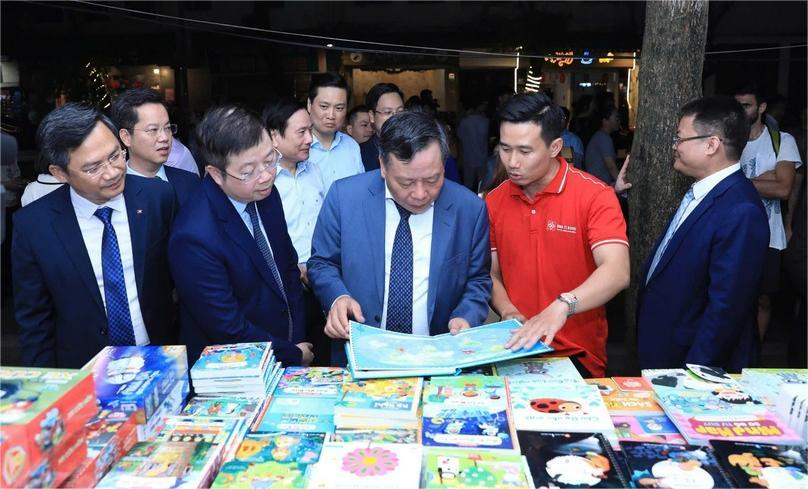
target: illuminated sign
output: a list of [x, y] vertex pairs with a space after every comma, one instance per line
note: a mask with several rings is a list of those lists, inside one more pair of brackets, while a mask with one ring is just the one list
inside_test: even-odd
[[606, 64], [610, 63], [614, 60], [613, 56], [615, 55], [611, 52], [607, 52], [607, 57], [602, 58], [598, 58], [598, 63], [601, 64]]
[[557, 66], [562, 67], [566, 65], [571, 65], [573, 61], [574, 51], [556, 51], [554, 57], [545, 57], [544, 60], [552, 64], [556, 64]]
[[592, 64], [593, 60], [593, 58], [589, 57], [590, 55], [590, 51], [586, 50], [588, 51], [584, 51], [582, 56], [583, 56], [580, 61], [582, 65], [588, 65]]

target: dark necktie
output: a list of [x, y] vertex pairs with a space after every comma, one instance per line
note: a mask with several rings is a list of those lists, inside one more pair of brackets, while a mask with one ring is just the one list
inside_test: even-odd
[[413, 248], [412, 237], [408, 219], [412, 213], [395, 203], [397, 209], [400, 215], [400, 220], [396, 231], [392, 250], [386, 321], [386, 330], [404, 333], [412, 333], [413, 272]]
[[112, 208], [104, 207], [96, 210], [94, 214], [104, 225], [102, 240], [102, 266], [105, 300], [107, 314], [110, 345], [135, 345], [135, 337], [131, 317], [120, 253], [117, 237], [111, 222]]
[[291, 342], [292, 336], [292, 328], [293, 324], [290, 309], [282, 279], [267, 241], [262, 232], [260, 226], [257, 211], [257, 207], [255, 201], [248, 204], [246, 209], [252, 225], [254, 238], [257, 246], [268, 266], [281, 292], [286, 308], [289, 326], [289, 333], [288, 338]]

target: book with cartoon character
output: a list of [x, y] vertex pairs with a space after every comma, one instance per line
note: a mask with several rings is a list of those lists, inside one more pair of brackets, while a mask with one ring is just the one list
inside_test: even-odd
[[808, 465], [806, 465], [806, 446], [788, 446], [742, 442], [714, 440], [710, 442], [718, 462], [729, 476], [735, 487], [742, 488], [763, 487], [773, 489], [779, 487], [789, 488], [808, 487]]
[[625, 382], [618, 383], [615, 379], [609, 378], [596, 378], [584, 380], [588, 384], [597, 386], [603, 398], [605, 404], [611, 416], [628, 416], [654, 414], [662, 414], [663, 411], [656, 401], [654, 393], [651, 387], [642, 379], [643, 383], [637, 382], [637, 384], [643, 386], [648, 385], [647, 390], [640, 390], [636, 388], [624, 389], [626, 385]]
[[461, 368], [469, 367], [549, 352], [552, 348], [538, 341], [531, 349], [522, 349], [514, 352], [504, 347], [511, 335], [511, 331], [522, 326], [516, 319], [469, 328], [454, 335], [447, 333], [434, 336], [429, 336], [397, 333], [350, 321], [350, 341], [345, 344], [349, 367], [355, 379], [445, 375], [457, 374]]
[[255, 463], [272, 461], [276, 462], [309, 464], [317, 462], [324, 443], [328, 437], [325, 433], [277, 432], [273, 433], [248, 433], [241, 442], [233, 460], [250, 463]]
[[344, 368], [336, 367], [301, 367], [297, 366], [286, 368], [272, 396], [335, 397], [339, 396], [342, 383], [351, 380], [350, 376]]
[[800, 438], [763, 403], [743, 390], [737, 382], [728, 383], [710, 382], [683, 369], [660, 369], [656, 370], [643, 370], [643, 377], [651, 383], [659, 403], [689, 443], [699, 445], [706, 445], [709, 439], [795, 444], [801, 442]]
[[251, 489], [264, 488], [303, 489], [307, 487], [306, 480], [306, 470], [309, 465], [294, 463], [268, 462], [250, 463], [235, 461], [231, 461], [223, 464], [210, 489]]
[[334, 406], [334, 417], [335, 425], [341, 427], [359, 427], [392, 426], [408, 428], [416, 428], [419, 420], [417, 415], [423, 387], [423, 379], [419, 377], [410, 378], [376, 379], [359, 380], [342, 383], [340, 396]]
[[725, 488], [730, 486], [726, 477], [709, 448], [680, 445], [625, 441], [620, 444], [630, 472], [630, 479], [634, 487], [642, 488], [663, 487], [688, 489], [693, 488]]
[[509, 378], [510, 393], [516, 428], [520, 430], [534, 431], [597, 432], [614, 437], [614, 426], [597, 387], [585, 384], [579, 385], [566, 384], [566, 385], [536, 383], [529, 378]]
[[619, 441], [632, 441], [659, 442], [677, 444], [686, 444], [686, 441], [672, 422], [664, 413], [654, 415], [618, 416], [612, 416], [612, 420], [615, 427], [616, 434]]
[[241, 417], [244, 418], [247, 425], [251, 424], [261, 409], [265, 400], [263, 399], [249, 398], [223, 397], [202, 397], [196, 396], [188, 401], [181, 414], [187, 416]]
[[522, 455], [518, 452], [498, 450], [425, 448], [424, 464], [420, 487], [429, 489], [452, 488], [477, 488], [481, 487], [527, 489], [531, 486], [526, 473], [526, 464]]
[[533, 432], [517, 431], [522, 454], [526, 457], [535, 487], [628, 487], [626, 476], [608, 441], [600, 433]]
[[743, 368], [740, 382], [745, 390], [758, 398], [773, 409], [776, 405], [780, 386], [784, 384], [808, 384], [808, 369], [764, 368]]
[[532, 375], [536, 382], [544, 382], [579, 384], [583, 384], [584, 380], [571, 361], [568, 357], [539, 357], [537, 358], [523, 358], [504, 361], [495, 364], [495, 368], [497, 375], [512, 377], [528, 375]]
[[414, 444], [383, 444], [365, 441], [345, 443], [329, 442], [325, 443], [318, 462], [308, 468], [308, 489], [408, 489], [419, 487], [422, 461], [422, 446]]
[[425, 446], [481, 448], [514, 450], [519, 448], [515, 438], [514, 426], [509, 408], [509, 397], [505, 377], [493, 376], [469, 375], [454, 377], [434, 377], [424, 390], [423, 399], [422, 442]]
[[199, 357], [191, 369], [191, 377], [195, 382], [199, 379], [229, 377], [233, 378], [246, 377], [262, 377], [273, 352], [271, 342], [257, 342], [253, 343], [244, 343], [221, 345], [211, 345], [204, 348]]

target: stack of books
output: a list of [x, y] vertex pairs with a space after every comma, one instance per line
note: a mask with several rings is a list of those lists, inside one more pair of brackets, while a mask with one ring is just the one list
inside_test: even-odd
[[419, 418], [418, 413], [423, 385], [423, 379], [419, 377], [410, 378], [376, 379], [361, 381], [346, 382], [341, 385], [340, 396], [334, 407], [334, 421], [336, 426], [340, 428], [417, 428]]
[[213, 345], [205, 348], [191, 370], [191, 377], [196, 394], [200, 396], [216, 397], [225, 396], [255, 398], [264, 398], [269, 395], [280, 377], [281, 365], [276, 361], [270, 342], [259, 342], [222, 345]]
[[132, 448], [137, 441], [137, 435], [134, 413], [102, 409], [86, 424], [87, 434], [87, 456], [79, 467], [62, 486], [68, 488], [80, 488], [95, 487], [115, 462]]

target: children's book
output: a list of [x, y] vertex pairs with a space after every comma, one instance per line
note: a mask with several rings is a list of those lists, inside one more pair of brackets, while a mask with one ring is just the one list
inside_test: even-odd
[[422, 447], [414, 444], [378, 444], [370, 442], [348, 443], [329, 443], [324, 444], [318, 463], [310, 465], [308, 487], [312, 489], [399, 489], [411, 489], [419, 486], [422, 460]]
[[799, 447], [717, 440], [710, 442], [718, 462], [724, 469], [725, 473], [729, 475], [734, 487], [743, 488], [763, 487], [772, 489], [780, 487], [789, 488], [808, 488], [808, 465], [806, 465], [806, 449], [804, 445]]
[[776, 405], [780, 386], [784, 384], [808, 384], [808, 369], [787, 369], [743, 368], [740, 382], [744, 390], [757, 397], [771, 408]]
[[352, 380], [345, 369], [337, 367], [287, 367], [284, 372], [272, 396], [301, 396], [328, 397], [337, 398], [340, 392], [340, 387], [343, 382]]
[[[419, 377], [409, 378], [377, 379], [359, 380], [342, 384], [340, 397], [334, 405], [335, 425], [342, 427], [361, 427], [393, 425], [400, 425], [404, 427], [417, 427], [417, 411], [420, 404], [421, 394], [423, 387], [423, 379]], [[365, 418], [364, 422], [356, 418]]]
[[224, 397], [201, 397], [197, 396], [189, 400], [182, 412], [183, 415], [190, 416], [238, 417], [243, 417], [249, 425], [263, 406], [264, 399], [259, 399]]
[[356, 442], [369, 441], [375, 443], [388, 443], [417, 444], [421, 444], [420, 429], [386, 428], [363, 429], [337, 428], [332, 438], [336, 442]]
[[526, 457], [535, 487], [628, 487], [627, 475], [622, 473], [622, 469], [608, 441], [600, 433], [532, 432], [519, 430], [518, 436], [522, 454]]
[[632, 484], [639, 488], [657, 488], [661, 487], [677, 489], [724, 488], [729, 487], [729, 483], [709, 448], [684, 445], [678, 445], [655, 443], [633, 442], [627, 441], [620, 444], [628, 465]]
[[[627, 416], [653, 414], [662, 414], [663, 410], [655, 400], [655, 396], [649, 385], [648, 390], [622, 390], [620, 386], [614, 379], [608, 378], [595, 378], [584, 380], [588, 384], [597, 386], [602, 396], [607, 409], [612, 416], [629, 415]], [[647, 382], [643, 381], [643, 385], [647, 385]]]
[[423, 406], [422, 443], [426, 446], [504, 449], [518, 449], [515, 439], [515, 433], [508, 403], [509, 396], [505, 378], [497, 376], [459, 376], [457, 377], [437, 377], [432, 379], [424, 391]]
[[243, 462], [254, 463], [273, 461], [274, 462], [310, 464], [317, 462], [324, 443], [327, 438], [325, 433], [274, 432], [276, 433], [248, 433], [244, 438], [235, 454], [235, 460]]
[[260, 433], [267, 432], [287, 431], [294, 432], [329, 433], [334, 431], [334, 418], [333, 414], [325, 414], [299, 413], [289, 412], [285, 413], [277, 412], [267, 412], [261, 421], [253, 431]]
[[538, 358], [525, 358], [509, 360], [495, 364], [495, 368], [497, 375], [512, 377], [528, 375], [533, 376], [536, 382], [557, 383], [583, 384], [584, 380], [571, 361], [568, 357], [540, 357]]
[[429, 489], [448, 488], [478, 488], [482, 487], [495, 488], [519, 488], [526, 489], [531, 487], [525, 468], [524, 458], [519, 452], [499, 450], [467, 449], [425, 448], [423, 475], [420, 487]]
[[258, 342], [256, 343], [245, 343], [222, 345], [213, 345], [205, 347], [198, 359], [191, 369], [191, 377], [194, 382], [201, 379], [227, 377], [236, 378], [263, 377], [272, 353], [271, 342]]
[[801, 442], [799, 436], [767, 409], [766, 405], [737, 386], [707, 381], [683, 369], [664, 369], [662, 370], [643, 370], [643, 375], [652, 385], [658, 401], [680, 432], [690, 444], [705, 445], [711, 439], [792, 444]]
[[511, 398], [516, 427], [519, 430], [536, 431], [595, 432], [613, 434], [614, 426], [597, 387], [585, 384], [579, 385], [570, 384], [566, 385], [536, 383], [532, 379], [516, 377], [509, 380]]
[[283, 489], [306, 489], [306, 473], [307, 465], [294, 463], [267, 462], [251, 463], [236, 461], [231, 461], [224, 464], [211, 487], [213, 489], [255, 489], [262, 488]]
[[656, 415], [618, 416], [612, 416], [612, 420], [615, 427], [616, 434], [619, 441], [634, 441], [657, 442], [677, 444], [685, 444], [686, 440], [681, 435], [676, 427], [664, 413]]
[[522, 327], [518, 321], [511, 320], [469, 328], [454, 335], [447, 333], [434, 336], [427, 336], [397, 333], [354, 322], [350, 322], [350, 340], [345, 346], [352, 375], [357, 379], [366, 378], [401, 377], [456, 374], [460, 368], [475, 366], [552, 351], [550, 347], [539, 342], [531, 348], [514, 352], [504, 347], [514, 329]]

